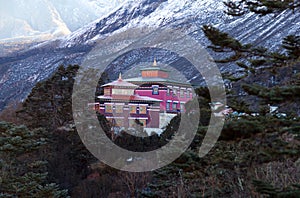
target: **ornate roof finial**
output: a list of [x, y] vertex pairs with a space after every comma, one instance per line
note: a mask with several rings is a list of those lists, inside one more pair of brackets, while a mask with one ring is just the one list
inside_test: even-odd
[[157, 62], [155, 57], [154, 59], [153, 66], [157, 66]]
[[122, 75], [120, 71], [118, 80], [122, 80]]

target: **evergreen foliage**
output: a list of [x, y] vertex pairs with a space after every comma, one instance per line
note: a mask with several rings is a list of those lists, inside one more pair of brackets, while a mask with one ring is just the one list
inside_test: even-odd
[[295, 85], [287, 86], [277, 86], [270, 88], [266, 88], [262, 86], [255, 84], [251, 85], [245, 84], [242, 86], [244, 90], [250, 94], [255, 95], [259, 97], [263, 98], [267, 101], [265, 102], [273, 103], [277, 103], [289, 100], [294, 101], [292, 100], [299, 99], [300, 97], [300, 86]]
[[[244, 77], [251, 73], [255, 73], [259, 69], [263, 67], [267, 68], [270, 67], [281, 67], [294, 62], [297, 61], [300, 56], [300, 36], [294, 35], [290, 35], [285, 37], [282, 42], [282, 50], [277, 51], [273, 52], [263, 47], [259, 46], [254, 46], [250, 44], [243, 44], [239, 41], [231, 36], [227, 33], [223, 32], [216, 28], [211, 25], [204, 25], [202, 29], [205, 35], [210, 41], [212, 45], [208, 47], [218, 53], [224, 53], [229, 54], [227, 57], [219, 60], [215, 60], [215, 62], [220, 63], [234, 63], [245, 71], [246, 75], [242, 76]], [[227, 78], [235, 79], [228, 75], [227, 75]], [[238, 79], [233, 81], [241, 79], [241, 78]]]
[[296, 184], [287, 187], [283, 189], [279, 189], [268, 183], [261, 181], [258, 180], [254, 180], [253, 183], [256, 189], [256, 191], [264, 195], [267, 195], [268, 197], [281, 198], [293, 198], [300, 197], [300, 186]]
[[47, 176], [47, 162], [41, 156], [37, 155], [47, 142], [45, 130], [39, 129], [30, 130], [23, 125], [19, 126], [4, 122], [0, 122], [0, 165], [1, 169], [0, 178], [0, 197], [57, 197], [55, 198], [67, 197], [67, 190], [61, 190], [57, 184], [53, 183], [49, 183]]
[[[292, 197], [297, 197], [299, 190], [295, 185], [299, 181], [300, 169], [295, 163], [293, 159], [298, 159], [300, 156], [299, 148], [300, 144], [288, 139], [282, 137], [288, 137], [295, 133], [294, 121], [290, 120], [283, 120], [272, 117], [258, 116], [260, 117], [248, 117], [232, 118], [227, 121], [221, 135], [220, 139], [210, 153], [203, 158], [199, 158], [197, 154], [198, 149], [201, 144], [195, 144], [189, 149], [170, 165], [155, 171], [154, 176], [155, 180], [147, 186], [151, 189], [146, 195], [150, 197], [155, 197], [160, 195], [167, 196], [175, 195], [178, 196], [188, 195], [188, 197], [209, 197], [213, 196], [222, 197], [258, 197], [268, 194], [263, 190], [268, 188], [262, 184], [266, 184], [269, 188], [268, 193], [278, 193], [283, 196]], [[256, 179], [262, 181], [262, 183], [255, 183]], [[202, 133], [207, 130], [200, 129], [199, 132]], [[287, 172], [293, 172], [293, 175], [288, 175]], [[204, 135], [200, 135], [200, 143], [203, 136]]]
[[283, 49], [284, 47], [287, 51], [288, 55], [290, 59], [295, 59], [295, 60], [299, 58], [300, 56], [300, 36], [290, 35], [286, 37], [285, 37], [282, 43]]
[[[276, 104], [287, 103], [299, 100], [300, 84], [299, 74], [295, 73], [295, 78], [284, 85], [273, 86], [268, 88], [258, 84], [243, 83], [243, 79], [259, 75], [256, 71], [260, 68], [288, 66], [299, 60], [299, 36], [289, 35], [282, 41], [282, 46], [285, 51], [271, 52], [265, 48], [242, 43], [228, 34], [206, 24], [202, 29], [212, 44], [211, 49], [219, 53], [228, 53], [228, 57], [216, 62], [223, 63], [235, 62], [240, 68], [245, 69], [245, 76], [237, 78], [228, 77], [241, 84], [241, 88], [249, 94], [263, 99], [262, 109], [259, 116], [232, 116], [227, 118], [219, 140], [211, 152], [203, 158], [198, 158], [198, 150], [206, 133], [211, 113], [209, 91], [205, 88], [200, 88], [195, 91], [199, 95], [192, 101], [186, 104], [186, 110], [191, 114], [187, 117], [191, 120], [195, 119], [192, 104], [196, 102], [200, 108], [200, 122], [197, 133], [189, 149], [170, 165], [150, 173], [133, 174], [115, 170], [100, 163], [95, 166], [96, 160], [83, 145], [72, 123], [72, 106], [71, 95], [76, 94], [85, 101], [85, 93], [76, 93], [72, 93], [75, 76], [78, 70], [78, 66], [59, 67], [50, 79], [38, 83], [23, 105], [23, 109], [19, 112], [19, 116], [23, 118], [32, 130], [28, 129], [24, 126], [17, 126], [0, 121], [0, 165], [1, 169], [0, 178], [0, 197], [68, 197], [68, 192], [60, 188], [68, 188], [71, 196], [78, 197], [223, 197], [258, 197], [262, 196], [277, 197], [299, 197], [299, 180], [300, 176], [299, 163], [300, 157], [299, 118], [289, 117], [283, 119], [267, 114], [266, 103]], [[299, 1], [285, 0], [281, 1], [257, 0], [226, 1], [228, 8], [227, 13], [238, 17], [249, 11], [262, 15], [271, 13], [275, 14], [284, 10], [296, 10], [300, 6]], [[113, 143], [133, 151], [150, 151], [167, 144], [176, 132], [181, 120], [177, 115], [167, 127], [165, 132], [159, 137], [155, 135], [148, 138], [137, 138], [124, 134], [115, 139]], [[249, 105], [239, 98], [230, 98], [230, 106], [235, 110], [251, 114]], [[110, 138], [110, 127], [103, 116], [97, 115], [100, 123]], [[97, 73], [92, 71], [85, 76], [86, 80], [93, 79]], [[99, 85], [108, 80], [108, 76], [105, 74], [100, 78]], [[95, 95], [100, 95], [104, 91], [98, 86]], [[36, 127], [45, 127], [47, 131], [40, 129]], [[282, 169], [275, 169], [280, 165]], [[269, 171], [264, 175], [264, 170]]]
[[214, 46], [208, 46], [211, 48], [216, 51], [220, 52], [224, 52], [226, 50], [238, 51], [242, 50], [242, 44], [237, 40], [230, 36], [229, 34], [222, 32], [216, 28], [210, 25], [204, 25], [202, 29], [204, 32], [207, 38], [211, 41]]
[[249, 11], [262, 16], [264, 15], [271, 14], [278, 14], [283, 11], [288, 10], [299, 11], [300, 5], [300, 1], [298, 0], [239, 0], [235, 1], [229, 0], [223, 3], [227, 6], [227, 10], [224, 12], [228, 14], [228, 15], [237, 16], [241, 16], [249, 12]]
[[69, 122], [72, 118], [72, 106], [71, 99], [74, 80], [76, 73], [79, 68], [77, 65], [65, 67], [61, 65], [53, 75], [48, 79], [42, 82], [37, 83], [37, 84], [32, 90], [32, 91], [23, 104], [23, 109], [18, 112], [18, 116], [25, 120], [29, 128], [34, 128], [43, 127], [48, 130], [52, 130]]

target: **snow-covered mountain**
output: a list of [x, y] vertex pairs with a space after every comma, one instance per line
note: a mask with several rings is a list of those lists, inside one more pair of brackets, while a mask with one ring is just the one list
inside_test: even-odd
[[[0, 102], [2, 107], [12, 100], [25, 98], [35, 83], [46, 78], [61, 64], [81, 64], [85, 57], [94, 47], [97, 41], [123, 31], [136, 27], [173, 27], [178, 28], [192, 36], [198, 40], [200, 44], [207, 46], [209, 44], [201, 29], [204, 24], [212, 24], [240, 39], [245, 43], [252, 42], [256, 44], [271, 48], [277, 48], [281, 43], [282, 38], [289, 34], [300, 32], [300, 13], [284, 12], [275, 16], [258, 17], [250, 13], [240, 18], [236, 18], [230, 17], [224, 14], [224, 6], [222, 1], [216, 0], [128, 0], [124, 5], [111, 13], [77, 30], [63, 38], [57, 39], [34, 46], [24, 51], [0, 58], [0, 85], [1, 89], [0, 96]], [[148, 62], [155, 52], [158, 60], [170, 65], [176, 68], [184, 74], [186, 78], [191, 80], [196, 81], [195, 74], [189, 68], [188, 64], [177, 56], [162, 50], [155, 51], [147, 50], [137, 50], [117, 60], [108, 69], [113, 79], [121, 72], [125, 69], [130, 69], [139, 62]], [[232, 66], [219, 65], [222, 72], [226, 71], [235, 72], [236, 68]], [[97, 3], [92, 1], [89, 3]]]
[[101, 17], [111, 11], [124, 2], [117, 0], [108, 1], [104, 0], [63, 0], [65, 1], [57, 0], [32, 0], [28, 1], [24, 0], [12, 0], [8, 1], [0, 1], [0, 42], [11, 41], [21, 41], [25, 39], [38, 40], [45, 40], [62, 36], [67, 35], [90, 22]]
[[79, 44], [77, 43], [93, 41], [108, 33], [112, 33], [115, 31], [119, 32], [130, 28], [143, 27], [160, 27], [169, 25], [174, 26], [182, 24], [186, 26], [192, 26], [194, 27], [189, 27], [190, 31], [195, 28], [198, 29], [203, 24], [211, 23], [216, 24], [221, 24], [226, 22], [229, 18], [223, 14], [224, 8], [222, 1], [209, 0], [205, 1], [175, 0], [130, 0], [120, 9], [113, 14], [100, 21], [96, 21], [92, 24], [77, 31], [67, 37], [63, 42], [64, 44], [69, 46]]

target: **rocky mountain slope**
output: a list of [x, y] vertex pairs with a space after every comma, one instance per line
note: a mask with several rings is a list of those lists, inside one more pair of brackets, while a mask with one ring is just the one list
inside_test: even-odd
[[[300, 28], [300, 13], [284, 12], [274, 16], [270, 15], [262, 17], [258, 17], [250, 13], [242, 17], [238, 18], [229, 17], [223, 12], [225, 8], [221, 1], [213, 0], [204, 1], [176, 0], [171, 1], [163, 0], [131, 0], [115, 11], [108, 15], [84, 27], [61, 39], [51, 40], [31, 47], [25, 50], [4, 56], [0, 58], [0, 108], [2, 108], [11, 101], [24, 99], [34, 85], [38, 82], [48, 77], [61, 64], [81, 64], [85, 57], [94, 47], [98, 39], [103, 39], [113, 34], [137, 27], [172, 27], [179, 28], [199, 41], [199, 44], [206, 46], [209, 44], [201, 29], [202, 25], [207, 24], [212, 24], [238, 38], [245, 43], [252, 42], [258, 45], [274, 49], [280, 46], [282, 38], [287, 35], [299, 32]], [[197, 81], [197, 78], [193, 72], [189, 72], [185, 61], [174, 55], [163, 51], [158, 52], [138, 50], [128, 54], [125, 63], [122, 58], [118, 59], [109, 69], [112, 78], [115, 78], [122, 70], [130, 68], [140, 62], [149, 62], [151, 57], [154, 53], [158, 55], [157, 59], [173, 66], [181, 71], [185, 71], [185, 77], [189, 80]], [[219, 65], [222, 72], [236, 72], [237, 68], [233, 65]], [[220, 58], [220, 56], [210, 52], [214, 58]]]
[[118, 0], [109, 1], [97, 0], [82, 1], [84, 0], [74, 0], [72, 1], [68, 0], [64, 1], [52, 0], [34, 0], [30, 1], [18, 0], [12, 0], [12, 1], [0, 3], [0, 14], [1, 18], [0, 27], [0, 42], [9, 42], [13, 41], [24, 42], [24, 40], [49, 40], [49, 38], [56, 38], [63, 35], [67, 35], [74, 31], [106, 14], [122, 3]]

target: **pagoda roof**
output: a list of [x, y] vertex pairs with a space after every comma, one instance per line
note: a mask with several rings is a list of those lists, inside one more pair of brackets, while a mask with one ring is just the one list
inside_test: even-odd
[[163, 69], [157, 66], [151, 66], [153, 67], [148, 67], [140, 69], [140, 71], [155, 71], [155, 70], [159, 71], [170, 72], [169, 70]]
[[144, 83], [153, 82], [162, 83], [179, 84], [188, 86], [192, 86], [188, 83], [183, 82], [172, 80], [172, 79], [156, 77], [138, 77], [134, 78], [124, 79], [126, 81], [136, 83], [141, 83], [146, 82]]
[[114, 87], [124, 87], [133, 88], [137, 88], [138, 86], [136, 85], [123, 80], [121, 76], [121, 73], [119, 76], [119, 79], [115, 81], [102, 85], [101, 87], [113, 86]]
[[154, 102], [161, 102], [162, 100], [157, 99], [146, 96], [141, 96], [137, 94], [133, 95], [121, 95], [105, 96], [99, 96], [97, 97], [101, 100], [118, 100], [133, 101], [137, 101]]
[[140, 69], [140, 71], [156, 71], [154, 70], [168, 72], [171, 72], [165, 69], [160, 68], [157, 63], [156, 58], [154, 58], [154, 61], [151, 67], [148, 67]]

